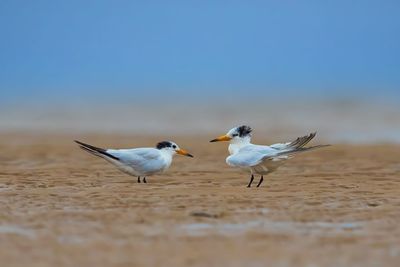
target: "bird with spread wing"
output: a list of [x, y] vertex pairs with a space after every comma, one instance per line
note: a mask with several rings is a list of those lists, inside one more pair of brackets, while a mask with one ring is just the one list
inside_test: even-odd
[[257, 186], [258, 188], [263, 181], [263, 176], [274, 171], [289, 159], [293, 155], [297, 153], [308, 151], [323, 147], [330, 146], [328, 145], [320, 145], [305, 147], [305, 145], [311, 141], [315, 137], [316, 133], [312, 133], [306, 136], [300, 137], [291, 142], [283, 143], [279, 143], [267, 146], [265, 145], [256, 145], [251, 143], [251, 136], [252, 130], [249, 126], [243, 125], [229, 130], [228, 133], [210, 141], [210, 142], [227, 141], [231, 141], [228, 149], [230, 154], [226, 159], [227, 164], [231, 166], [236, 167], [250, 171], [251, 175], [250, 180], [247, 187], [250, 187], [254, 179], [254, 174], [259, 174], [261, 177]]

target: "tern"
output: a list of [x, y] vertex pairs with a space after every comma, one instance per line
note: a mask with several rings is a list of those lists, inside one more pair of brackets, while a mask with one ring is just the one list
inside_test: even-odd
[[194, 157], [186, 151], [180, 148], [176, 143], [169, 141], [163, 141], [158, 143], [155, 148], [144, 148], [122, 149], [105, 149], [97, 147], [75, 140], [80, 148], [94, 155], [102, 158], [114, 165], [121, 171], [127, 174], [137, 177], [137, 183], [141, 182], [140, 177], [143, 177], [143, 182], [147, 184], [146, 177], [149, 176], [166, 171], [170, 166], [172, 162], [172, 159], [175, 154], [181, 154], [190, 157]]
[[256, 145], [251, 143], [251, 136], [252, 130], [249, 126], [243, 125], [229, 130], [228, 133], [210, 141], [210, 142], [227, 141], [231, 141], [228, 149], [230, 154], [226, 159], [228, 165], [250, 171], [251, 175], [250, 180], [247, 187], [251, 187], [255, 174], [262, 175], [257, 186], [258, 188], [263, 181], [263, 176], [274, 171], [294, 154], [319, 148], [328, 146], [330, 145], [320, 145], [308, 147], [303, 147], [315, 137], [316, 133], [312, 133], [306, 136], [300, 137], [291, 142], [274, 144], [269, 146], [263, 145]]

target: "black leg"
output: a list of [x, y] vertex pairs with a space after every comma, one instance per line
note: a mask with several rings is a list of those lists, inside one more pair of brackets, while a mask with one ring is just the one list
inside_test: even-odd
[[141, 181], [140, 180], [140, 176], [138, 176], [138, 178], [137, 182], [140, 183]]
[[260, 180], [257, 186], [258, 188], [260, 186], [263, 181], [263, 175], [262, 175]]
[[248, 185], [247, 186], [247, 187], [251, 187], [251, 185], [254, 179], [254, 175], [252, 174]]
[[144, 184], [145, 183], [147, 183], [146, 178], [145, 176], [143, 179]]

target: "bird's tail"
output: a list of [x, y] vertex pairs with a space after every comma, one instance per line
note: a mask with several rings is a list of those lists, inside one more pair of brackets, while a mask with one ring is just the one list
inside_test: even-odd
[[96, 156], [98, 156], [107, 159], [119, 160], [119, 158], [107, 152], [105, 149], [96, 147], [76, 140], [74, 140], [79, 146], [82, 149]]

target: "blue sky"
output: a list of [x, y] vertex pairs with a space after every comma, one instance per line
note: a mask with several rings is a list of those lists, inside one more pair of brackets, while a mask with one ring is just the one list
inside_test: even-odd
[[256, 94], [309, 94], [320, 96], [354, 96], [359, 95], [396, 97], [400, 96], [400, 1], [170, 1], [35, 1], [1, 0], [0, 5], [0, 80], [1, 100], [10, 102], [20, 99], [58, 98], [63, 100], [80, 98], [85, 99], [113, 97], [117, 99], [145, 96], [162, 97], [166, 94], [223, 94], [234, 89], [237, 95]]

